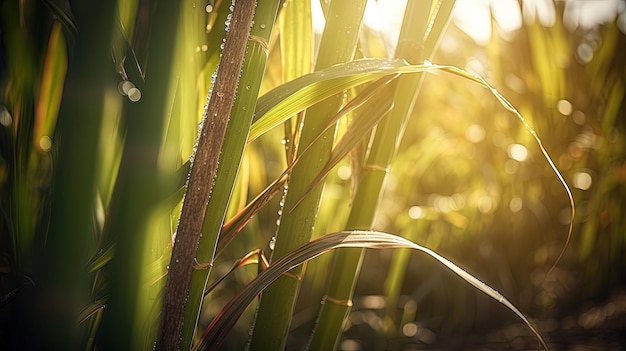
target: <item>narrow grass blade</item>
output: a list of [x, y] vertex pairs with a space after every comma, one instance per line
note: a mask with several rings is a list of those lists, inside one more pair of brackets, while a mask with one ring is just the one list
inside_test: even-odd
[[78, 324], [82, 324], [98, 312], [103, 310], [106, 306], [108, 298], [104, 297], [99, 299], [84, 307], [81, 311], [78, 320]]
[[257, 264], [259, 273], [265, 269], [269, 268], [269, 263], [262, 250], [256, 249], [251, 251], [240, 259], [233, 263], [231, 269], [205, 289], [204, 295], [205, 297], [218, 285], [233, 272], [238, 268], [246, 265], [253, 264]]

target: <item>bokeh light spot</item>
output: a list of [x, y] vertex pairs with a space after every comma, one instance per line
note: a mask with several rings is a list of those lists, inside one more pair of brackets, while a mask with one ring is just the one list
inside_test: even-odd
[[485, 137], [485, 129], [481, 126], [476, 124], [472, 124], [466, 129], [465, 136], [467, 140], [473, 143], [477, 143], [482, 141]]
[[42, 136], [39, 140], [39, 145], [42, 151], [48, 151], [51, 149], [52, 145], [52, 141], [50, 137], [48, 136]]
[[418, 326], [414, 323], [407, 323], [402, 327], [402, 331], [404, 335], [408, 337], [412, 337], [416, 335], [418, 331]]
[[521, 162], [525, 161], [527, 159], [528, 153], [527, 149], [523, 145], [517, 144], [510, 144], [507, 151], [510, 157], [515, 160]]
[[118, 91], [123, 95], [128, 95], [130, 90], [133, 88], [135, 88], [135, 85], [131, 82], [127, 80], [123, 80], [125, 81], [121, 81], [118, 85]]
[[573, 107], [572, 109], [572, 104], [568, 101], [564, 99], [557, 101], [557, 108], [560, 113], [564, 115], [568, 116], [572, 113]]
[[141, 92], [139, 89], [135, 88], [130, 88], [132, 89], [128, 90], [128, 95], [129, 99], [133, 102], [136, 102], [140, 100], [141, 98]]
[[574, 174], [573, 179], [573, 183], [574, 187], [575, 187], [582, 190], [587, 190], [591, 187], [592, 183], [592, 178], [590, 174], [584, 171], [582, 171]]
[[576, 53], [577, 53], [577, 57], [581, 63], [586, 63], [590, 62], [593, 58], [594, 54], [593, 49], [589, 44], [585, 43], [581, 43], [577, 48]]
[[411, 219], [419, 219], [424, 217], [425, 215], [425, 211], [419, 206], [413, 206], [409, 208], [408, 214]]
[[572, 118], [575, 124], [576, 123], [578, 125], [582, 125], [584, 124], [586, 119], [585, 114], [581, 111], [578, 110], [573, 112]]
[[493, 202], [492, 198], [488, 196], [483, 196], [478, 199], [478, 205], [477, 203], [478, 210], [482, 213], [488, 213], [492, 210], [494, 205]]
[[0, 124], [5, 127], [9, 127], [12, 123], [12, 117], [4, 105], [3, 104], [0, 108]]
[[511, 199], [509, 203], [509, 208], [511, 211], [512, 212], [518, 212], [522, 209], [523, 205], [523, 203], [522, 199], [518, 197], [515, 197]]
[[351, 170], [349, 166], [343, 165], [339, 167], [337, 171], [338, 177], [343, 180], [346, 180], [350, 178], [351, 174]]
[[357, 351], [362, 349], [360, 345], [357, 341], [349, 339], [348, 339], [341, 341], [340, 347], [342, 350], [351, 351]]
[[510, 159], [504, 162], [504, 169], [507, 174], [514, 174], [518, 171], [519, 167], [519, 163], [517, 161]]

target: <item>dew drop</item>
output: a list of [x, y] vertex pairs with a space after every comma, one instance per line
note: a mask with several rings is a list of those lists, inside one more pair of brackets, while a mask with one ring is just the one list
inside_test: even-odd
[[251, 88], [251, 86], [250, 85], [246, 85], [245, 89], [248, 90], [252, 89]]
[[213, 6], [210, 4], [209, 4], [205, 7], [205, 11], [208, 13], [211, 13], [213, 10]]
[[266, 27], [266, 25], [264, 24], [260, 24], [260, 26], [259, 26], [261, 29], [265, 29]]
[[217, 96], [221, 98], [225, 97], [224, 96], [224, 93], [222, 92], [217, 92]]
[[273, 251], [275, 247], [276, 239], [276, 238], [274, 235], [270, 240], [268, 244], [269, 248]]

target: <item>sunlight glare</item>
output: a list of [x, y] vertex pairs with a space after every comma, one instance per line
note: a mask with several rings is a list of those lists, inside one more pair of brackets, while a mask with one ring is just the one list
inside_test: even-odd
[[395, 51], [396, 46], [401, 27], [404, 11], [406, 7], [406, 0], [369, 0], [366, 6], [363, 21], [364, 25], [376, 32], [383, 38], [386, 48], [387, 54], [392, 56]]
[[619, 0], [596, 0], [592, 1], [567, 1], [565, 5], [564, 14], [564, 24], [571, 30], [581, 27], [584, 29], [589, 29], [600, 23], [605, 23], [613, 21], [618, 13], [624, 13], [624, 2]]
[[458, 0], [455, 5], [453, 16], [455, 24], [462, 30], [471, 37], [480, 45], [485, 45], [489, 41], [492, 34], [491, 21], [491, 16], [493, 16], [497, 23], [499, 28], [506, 32], [510, 32], [519, 29], [522, 23], [521, 13], [518, 2], [514, 0]]
[[322, 8], [321, 9], [320, 1], [316, 0], [311, 0], [311, 13], [313, 25], [313, 32], [320, 35], [323, 31], [325, 24], [325, 19]]
[[556, 20], [555, 15], [555, 9], [554, 5], [553, 0], [535, 0], [533, 1], [524, 1], [523, 4], [523, 10], [522, 8], [524, 18], [531, 23], [538, 19], [538, 21], [542, 26], [549, 27], [553, 26]]

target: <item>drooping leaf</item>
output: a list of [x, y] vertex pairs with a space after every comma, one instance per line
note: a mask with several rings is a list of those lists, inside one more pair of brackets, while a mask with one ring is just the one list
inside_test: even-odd
[[420, 251], [432, 257], [468, 283], [498, 302], [502, 304], [519, 317], [529, 328], [537, 338], [544, 349], [548, 349], [546, 344], [540, 333], [520, 311], [500, 293], [447, 259], [431, 250], [401, 237], [386, 233], [370, 231], [345, 231], [325, 235], [300, 246], [273, 262], [271, 266], [263, 271], [232, 298], [208, 326], [194, 347], [194, 350], [219, 350], [227, 335], [248, 306], [263, 290], [279, 277], [295, 267], [333, 249], [351, 247], [377, 249], [402, 248], [408, 248]]
[[[258, 100], [256, 112], [259, 120], [253, 124], [249, 139], [251, 141], [268, 130], [282, 123], [291, 116], [317, 102], [337, 94], [346, 89], [357, 85], [366, 83], [385, 75], [446, 72], [471, 81], [489, 90], [505, 109], [515, 115], [536, 141], [544, 157], [564, 188], [570, 203], [571, 213], [571, 219], [575, 217], [575, 207], [572, 192], [544, 146], [538, 134], [510, 102], [482, 77], [454, 66], [433, 64], [427, 61], [421, 65], [409, 65], [404, 60], [388, 59], [362, 59], [333, 66], [305, 76], [285, 84], [269, 92]], [[570, 222], [566, 241], [562, 250], [549, 272], [556, 266], [562, 257], [571, 237], [573, 229], [573, 221]], [[315, 87], [320, 88], [318, 92]]]

